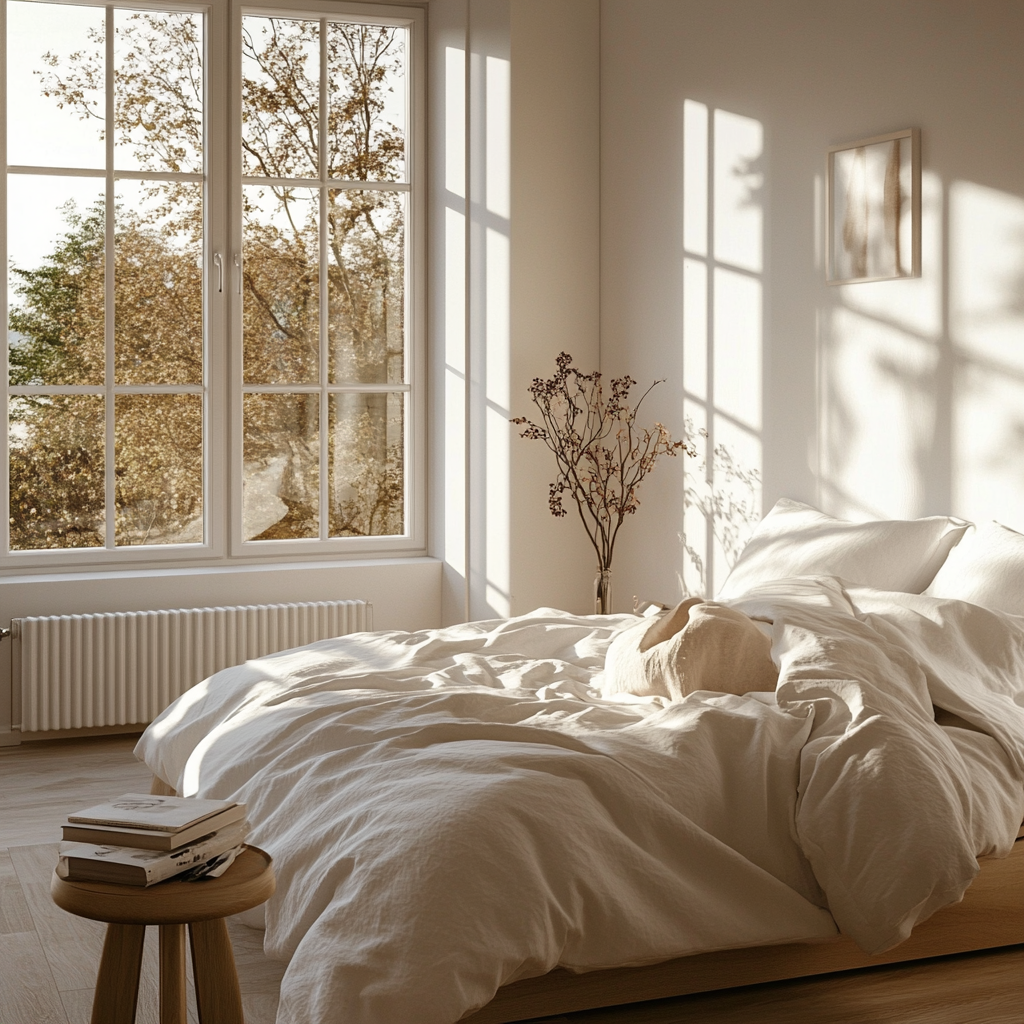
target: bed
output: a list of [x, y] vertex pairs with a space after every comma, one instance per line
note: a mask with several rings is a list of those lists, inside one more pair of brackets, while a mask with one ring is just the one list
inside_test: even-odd
[[846, 524], [795, 502], [781, 502], [759, 526], [715, 602], [705, 602], [770, 653], [774, 688], [739, 677], [727, 658], [696, 660], [684, 629], [665, 629], [671, 617], [577, 616], [549, 608], [511, 619], [416, 632], [356, 634], [226, 669], [181, 697], [148, 728], [136, 750], [162, 785], [179, 792], [245, 800], [253, 826], [251, 841], [274, 855], [279, 887], [264, 915], [267, 954], [287, 961], [278, 1019], [296, 1024], [449, 1024], [462, 1018], [484, 1024], [1024, 941], [1024, 852], [1016, 842], [1024, 810], [1024, 607], [1012, 561], [1020, 535], [940, 517], [908, 522]]

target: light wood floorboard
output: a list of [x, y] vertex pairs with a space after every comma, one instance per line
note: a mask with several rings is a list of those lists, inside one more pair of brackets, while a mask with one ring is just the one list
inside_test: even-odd
[[[63, 913], [49, 898], [49, 877], [55, 863], [59, 824], [73, 811], [127, 791], [148, 791], [150, 776], [133, 756], [134, 736], [52, 741], [0, 749], [0, 1024], [88, 1024], [104, 926]], [[800, 981], [778, 983], [545, 1019], [547, 1024], [1024, 1024], [1024, 946]], [[275, 1024], [283, 965], [263, 955], [262, 933], [229, 920], [247, 1024]], [[137, 1024], [158, 1024], [156, 929], [148, 930]], [[196, 1024], [189, 977], [189, 1024]]]
[[149, 792], [152, 775], [132, 754], [138, 735], [26, 742], [18, 746], [0, 748], [0, 847], [57, 842], [60, 838], [60, 825], [69, 814], [126, 792]]
[[34, 931], [34, 927], [28, 905], [23, 892], [9, 852], [5, 849], [0, 851], [0, 935]]
[[39, 937], [35, 931], [0, 935], [0, 1024], [66, 1024], [61, 1000], [49, 968]]

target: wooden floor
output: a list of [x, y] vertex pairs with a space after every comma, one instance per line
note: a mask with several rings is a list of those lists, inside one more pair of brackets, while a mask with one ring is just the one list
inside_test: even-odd
[[[104, 926], [62, 912], [49, 899], [49, 879], [55, 863], [59, 826], [69, 812], [124, 792], [149, 790], [150, 775], [133, 757], [134, 738], [104, 737], [92, 739], [53, 741], [0, 749], [0, 1024], [88, 1024]], [[908, 966], [884, 967], [802, 981], [784, 982], [546, 1019], [548, 1024], [851, 1024], [1024, 1024], [1024, 946], [997, 951], [936, 959]], [[283, 965], [263, 956], [260, 932], [229, 922], [248, 1024], [274, 1024]], [[156, 935], [148, 938], [137, 1022], [157, 1024]], [[189, 1024], [197, 1024], [191, 994]]]

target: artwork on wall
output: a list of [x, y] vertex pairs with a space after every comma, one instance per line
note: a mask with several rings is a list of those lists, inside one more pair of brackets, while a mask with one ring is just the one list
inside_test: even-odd
[[826, 228], [827, 280], [830, 284], [858, 283], [920, 276], [920, 190], [920, 133], [918, 129], [908, 129], [831, 147], [828, 151]]

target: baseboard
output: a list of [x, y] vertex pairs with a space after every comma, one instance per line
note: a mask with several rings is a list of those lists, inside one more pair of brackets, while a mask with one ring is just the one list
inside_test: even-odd
[[96, 736], [125, 735], [140, 735], [145, 729], [148, 723], [131, 723], [127, 724], [29, 732], [22, 732], [16, 729], [9, 733], [0, 732], [0, 746], [13, 745], [32, 742], [63, 739], [87, 738]]

